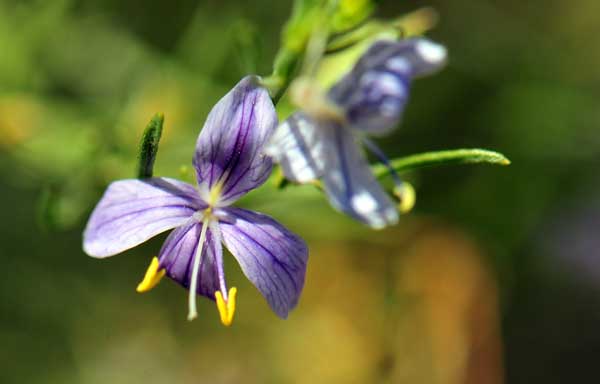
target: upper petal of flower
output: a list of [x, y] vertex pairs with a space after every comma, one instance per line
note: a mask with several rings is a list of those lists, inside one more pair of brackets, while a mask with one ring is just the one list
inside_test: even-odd
[[395, 205], [379, 184], [373, 175], [355, 140], [352, 131], [340, 126], [337, 126], [326, 132], [331, 136], [330, 142], [333, 143], [329, 151], [326, 165], [327, 171], [323, 177], [325, 191], [332, 205], [337, 209], [342, 211], [376, 229], [395, 224], [398, 220], [398, 213]]
[[362, 73], [375, 68], [386, 68], [397, 73], [403, 73], [415, 77], [426, 76], [439, 70], [445, 65], [447, 58], [447, 51], [445, 47], [426, 38], [418, 37], [398, 41], [392, 40], [380, 40], [372, 44], [355, 65], [352, 71], [356, 74]]
[[117, 254], [135, 246], [162, 232], [185, 223], [197, 210], [205, 208], [207, 204], [200, 200], [196, 188], [188, 184], [173, 179], [161, 178], [153, 178], [145, 180], [133, 179], [116, 181], [109, 185], [106, 191], [89, 218], [83, 237], [83, 247], [85, 252], [91, 256], [101, 258]]
[[306, 245], [303, 240], [266, 215], [238, 208], [224, 208], [229, 219], [220, 223], [224, 243], [239, 263], [246, 277], [256, 286], [266, 299], [275, 313], [282, 318], [286, 318], [289, 311], [295, 307], [298, 301], [304, 282], [308, 252]]
[[226, 95], [212, 109], [198, 138], [194, 161], [201, 192], [206, 199], [223, 206], [229, 204], [250, 190], [262, 184], [270, 174], [272, 163], [270, 159], [263, 154], [263, 148], [277, 124], [277, 116], [272, 102], [266, 90], [260, 86], [256, 76], [248, 76], [243, 79]]
[[411, 82], [414, 77], [427, 75], [438, 70], [446, 63], [446, 51], [444, 47], [424, 38], [415, 38], [399, 41], [379, 41], [373, 44], [361, 57], [350, 73], [343, 77], [329, 92], [329, 96], [332, 100], [345, 109], [347, 119], [354, 128], [374, 134], [384, 134], [395, 128], [399, 121], [409, 96]]
[[[159, 269], [165, 269], [167, 276], [189, 290], [191, 284], [193, 265], [199, 243], [201, 230], [203, 223], [193, 220], [171, 232], [162, 247], [159, 254]], [[222, 244], [209, 225], [202, 248], [196, 293], [214, 300], [214, 294], [219, 288], [219, 268], [217, 263], [222, 262]]]
[[266, 148], [265, 152], [280, 164], [285, 175], [289, 180], [300, 183], [304, 183], [321, 177], [324, 171], [325, 158], [328, 148], [325, 141], [326, 136], [324, 131], [318, 126], [316, 122], [303, 112], [296, 112], [287, 119], [278, 127]]

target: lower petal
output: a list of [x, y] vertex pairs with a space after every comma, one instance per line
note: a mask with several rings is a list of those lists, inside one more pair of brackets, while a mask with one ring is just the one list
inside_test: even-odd
[[296, 306], [304, 284], [308, 250], [303, 240], [266, 215], [238, 208], [225, 208], [229, 220], [220, 224], [223, 240], [226, 246], [237, 260], [247, 278], [256, 286], [266, 299], [275, 313], [282, 318], [286, 318], [289, 311]]
[[332, 205], [337, 209], [376, 229], [395, 224], [398, 220], [398, 213], [395, 205], [379, 184], [372, 174], [368, 164], [361, 152], [350, 130], [339, 126], [329, 131], [333, 145], [328, 152], [327, 171], [323, 177], [325, 190]]
[[[174, 230], [167, 238], [160, 251], [159, 255], [160, 269], [166, 269], [166, 275], [187, 289], [189, 289], [191, 283], [194, 260], [199, 244], [202, 223], [195, 220]], [[209, 225], [206, 235], [206, 238], [202, 248], [197, 286], [197, 293], [214, 300], [215, 291], [219, 290], [219, 281], [218, 264], [222, 259], [222, 247], [220, 241], [215, 238], [215, 234]]]

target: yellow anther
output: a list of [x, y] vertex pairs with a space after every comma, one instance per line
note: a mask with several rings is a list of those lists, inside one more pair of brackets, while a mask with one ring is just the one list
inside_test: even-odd
[[151, 262], [148, 268], [142, 281], [138, 285], [136, 289], [137, 292], [142, 293], [148, 291], [157, 285], [165, 274], [165, 269], [159, 269], [159, 261], [157, 257], [154, 257]]
[[400, 186], [394, 189], [394, 193], [399, 200], [398, 209], [402, 214], [407, 213], [412, 210], [416, 202], [416, 193], [414, 187], [410, 183], [403, 182]]
[[230, 326], [233, 320], [234, 315], [235, 311], [237, 287], [232, 287], [229, 291], [228, 297], [227, 301], [225, 301], [220, 291], [215, 292], [216, 303], [220, 316], [222, 324], [226, 326]]

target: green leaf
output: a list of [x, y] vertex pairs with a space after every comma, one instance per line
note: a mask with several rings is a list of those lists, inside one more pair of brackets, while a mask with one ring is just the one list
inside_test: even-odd
[[268, 90], [275, 104], [277, 103], [293, 79], [293, 75], [302, 60], [309, 38], [319, 23], [323, 16], [323, 10], [327, 4], [326, 0], [295, 0], [292, 13], [285, 25], [282, 32], [281, 45], [275, 57], [272, 74], [264, 79], [262, 83]]
[[310, 35], [315, 27], [315, 25], [319, 20], [323, 9], [327, 4], [325, 0], [295, 0], [292, 13], [283, 30], [282, 37], [282, 42], [283, 48], [289, 51], [297, 53], [302, 53]]
[[[427, 167], [440, 165], [463, 164], [476, 164], [480, 163], [506, 166], [510, 164], [510, 160], [500, 153], [482, 149], [457, 149], [455, 150], [447, 150], [421, 153], [405, 157], [395, 159], [391, 161], [392, 168], [398, 172], [402, 172]], [[388, 174], [388, 169], [383, 165], [377, 165], [373, 167], [373, 171], [376, 177], [380, 178]]]
[[338, 0], [336, 9], [331, 19], [331, 23], [332, 33], [341, 32], [353, 29], [354, 28], [369, 17], [373, 12], [375, 8], [374, 2], [371, 0]]
[[153, 176], [153, 168], [158, 148], [159, 142], [161, 137], [164, 120], [164, 115], [160, 113], [154, 116], [150, 121], [144, 131], [140, 145], [139, 154], [139, 159], [137, 177], [140, 178], [148, 178]]
[[371, 19], [344, 33], [333, 35], [327, 45], [326, 54], [336, 53], [349, 48], [360, 43], [366, 43], [367, 45], [378, 39], [385, 38], [399, 39], [422, 35], [433, 28], [436, 24], [438, 19], [438, 15], [434, 8], [428, 7], [423, 7], [412, 12], [390, 20]]

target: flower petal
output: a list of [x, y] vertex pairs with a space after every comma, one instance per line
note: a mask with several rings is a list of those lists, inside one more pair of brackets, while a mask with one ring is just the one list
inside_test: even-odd
[[83, 247], [85, 252], [91, 256], [101, 258], [114, 255], [136, 246], [154, 236], [184, 223], [198, 210], [203, 208], [207, 205], [199, 199], [197, 191], [193, 186], [173, 179], [161, 178], [154, 178], [145, 180], [133, 179], [116, 181], [109, 186], [89, 218], [83, 237]]
[[278, 127], [266, 148], [265, 152], [281, 165], [285, 177], [294, 182], [305, 183], [320, 177], [324, 170], [324, 161], [326, 154], [325, 135], [323, 131], [314, 120], [302, 112], [296, 112], [287, 119]]
[[303, 240], [266, 215], [238, 208], [227, 208], [223, 209], [232, 221], [221, 221], [221, 228], [223, 240], [226, 246], [237, 260], [247, 278], [256, 286], [266, 299], [275, 313], [282, 318], [286, 318], [289, 311], [296, 306], [304, 284], [308, 250]]
[[262, 153], [264, 146], [277, 125], [277, 116], [272, 102], [267, 91], [259, 85], [257, 76], [248, 76], [243, 79], [226, 95], [212, 109], [198, 138], [194, 161], [201, 192], [206, 199], [210, 198], [213, 187], [218, 186], [220, 190], [219, 205], [227, 205], [263, 183], [271, 173], [272, 161]]
[[398, 212], [393, 202], [378, 183], [372, 174], [368, 164], [360, 150], [351, 131], [343, 127], [337, 126], [328, 131], [331, 136], [331, 141], [333, 145], [330, 149], [327, 162], [327, 171], [324, 175], [323, 179], [325, 190], [332, 205], [337, 209], [355, 218], [376, 229], [397, 223], [398, 219]]
[[[159, 268], [164, 268], [169, 277], [187, 289], [190, 287], [195, 254], [199, 245], [202, 223], [194, 220], [176, 229], [168, 236], [159, 253]], [[219, 288], [218, 262], [222, 259], [222, 246], [219, 238], [210, 225], [207, 230], [205, 242], [202, 246], [202, 251], [198, 276], [197, 293], [214, 300], [215, 298], [214, 294]]]
[[346, 110], [346, 116], [351, 125], [357, 129], [366, 131], [372, 134], [384, 134], [395, 128], [399, 121], [409, 96], [411, 82], [414, 77], [427, 75], [439, 69], [445, 64], [446, 56], [446, 51], [444, 47], [423, 38], [416, 38], [399, 41], [380, 41], [373, 44], [362, 56], [350, 73], [343, 77], [329, 92], [329, 97]]

